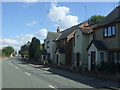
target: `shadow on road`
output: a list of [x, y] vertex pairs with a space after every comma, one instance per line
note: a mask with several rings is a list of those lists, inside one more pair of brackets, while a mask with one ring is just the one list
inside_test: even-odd
[[[34, 68], [39, 68], [44, 70], [47, 71], [52, 72], [50, 73], [42, 73], [44, 74], [55, 75], [56, 74], [71, 80], [73, 80], [80, 83], [91, 86], [95, 88], [110, 88], [108, 89], [115, 88], [120, 88], [120, 83], [111, 82], [104, 80], [98, 78], [92, 77], [78, 73], [75, 73], [64, 70], [57, 68], [53, 68], [46, 66], [42, 66], [40, 67], [36, 67]], [[41, 65], [39, 62], [39, 64], [36, 62], [37, 63], [31, 62], [21, 61], [21, 59], [19, 64], [31, 64], [36, 65]], [[45, 68], [50, 68], [47, 70], [43, 69]]]

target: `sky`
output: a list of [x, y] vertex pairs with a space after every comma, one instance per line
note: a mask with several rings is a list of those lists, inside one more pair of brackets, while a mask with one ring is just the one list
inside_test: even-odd
[[16, 51], [18, 51], [22, 45], [26, 44], [29, 41], [31, 41], [32, 37], [36, 37], [41, 41], [39, 42], [43, 43], [48, 31], [52, 32], [56, 32], [57, 27], [59, 26], [61, 30], [65, 30], [65, 29], [78, 24], [82, 22], [87, 20], [89, 18], [94, 15], [100, 15], [105, 16], [109, 14], [115, 7], [116, 3], [110, 2], [30, 2], [2, 2], [2, 36], [0, 33], [0, 37], [2, 37], [2, 40], [0, 40], [0, 43], [2, 43], [2, 45], [1, 47], [9, 46], [13, 46]]

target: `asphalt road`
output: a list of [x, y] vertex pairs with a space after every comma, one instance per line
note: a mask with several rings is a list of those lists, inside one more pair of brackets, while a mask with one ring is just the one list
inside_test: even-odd
[[[2, 88], [45, 88], [58, 89], [58, 90], [62, 88], [102, 88], [117, 87], [117, 85], [119, 84], [106, 81], [100, 80], [98, 79], [76, 74], [61, 70], [53, 69], [47, 71], [37, 68], [32, 67], [27, 64], [23, 63], [22, 63], [17, 59], [20, 57], [18, 57], [14, 58], [5, 60], [2, 61]], [[113, 86], [110, 86], [111, 85]]]

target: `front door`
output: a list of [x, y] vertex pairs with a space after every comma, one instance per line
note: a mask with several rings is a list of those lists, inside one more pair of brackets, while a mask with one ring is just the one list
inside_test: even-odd
[[79, 66], [80, 58], [80, 54], [78, 52], [76, 55], [77, 62], [77, 66]]
[[96, 59], [96, 52], [91, 52], [91, 70], [95, 70], [95, 65], [96, 61], [95, 63]]
[[58, 63], [58, 53], [57, 55], [57, 65]]

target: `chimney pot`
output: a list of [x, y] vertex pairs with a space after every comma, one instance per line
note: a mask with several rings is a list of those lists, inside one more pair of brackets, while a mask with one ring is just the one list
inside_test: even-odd
[[58, 26], [57, 31], [57, 33], [60, 33], [60, 28]]

